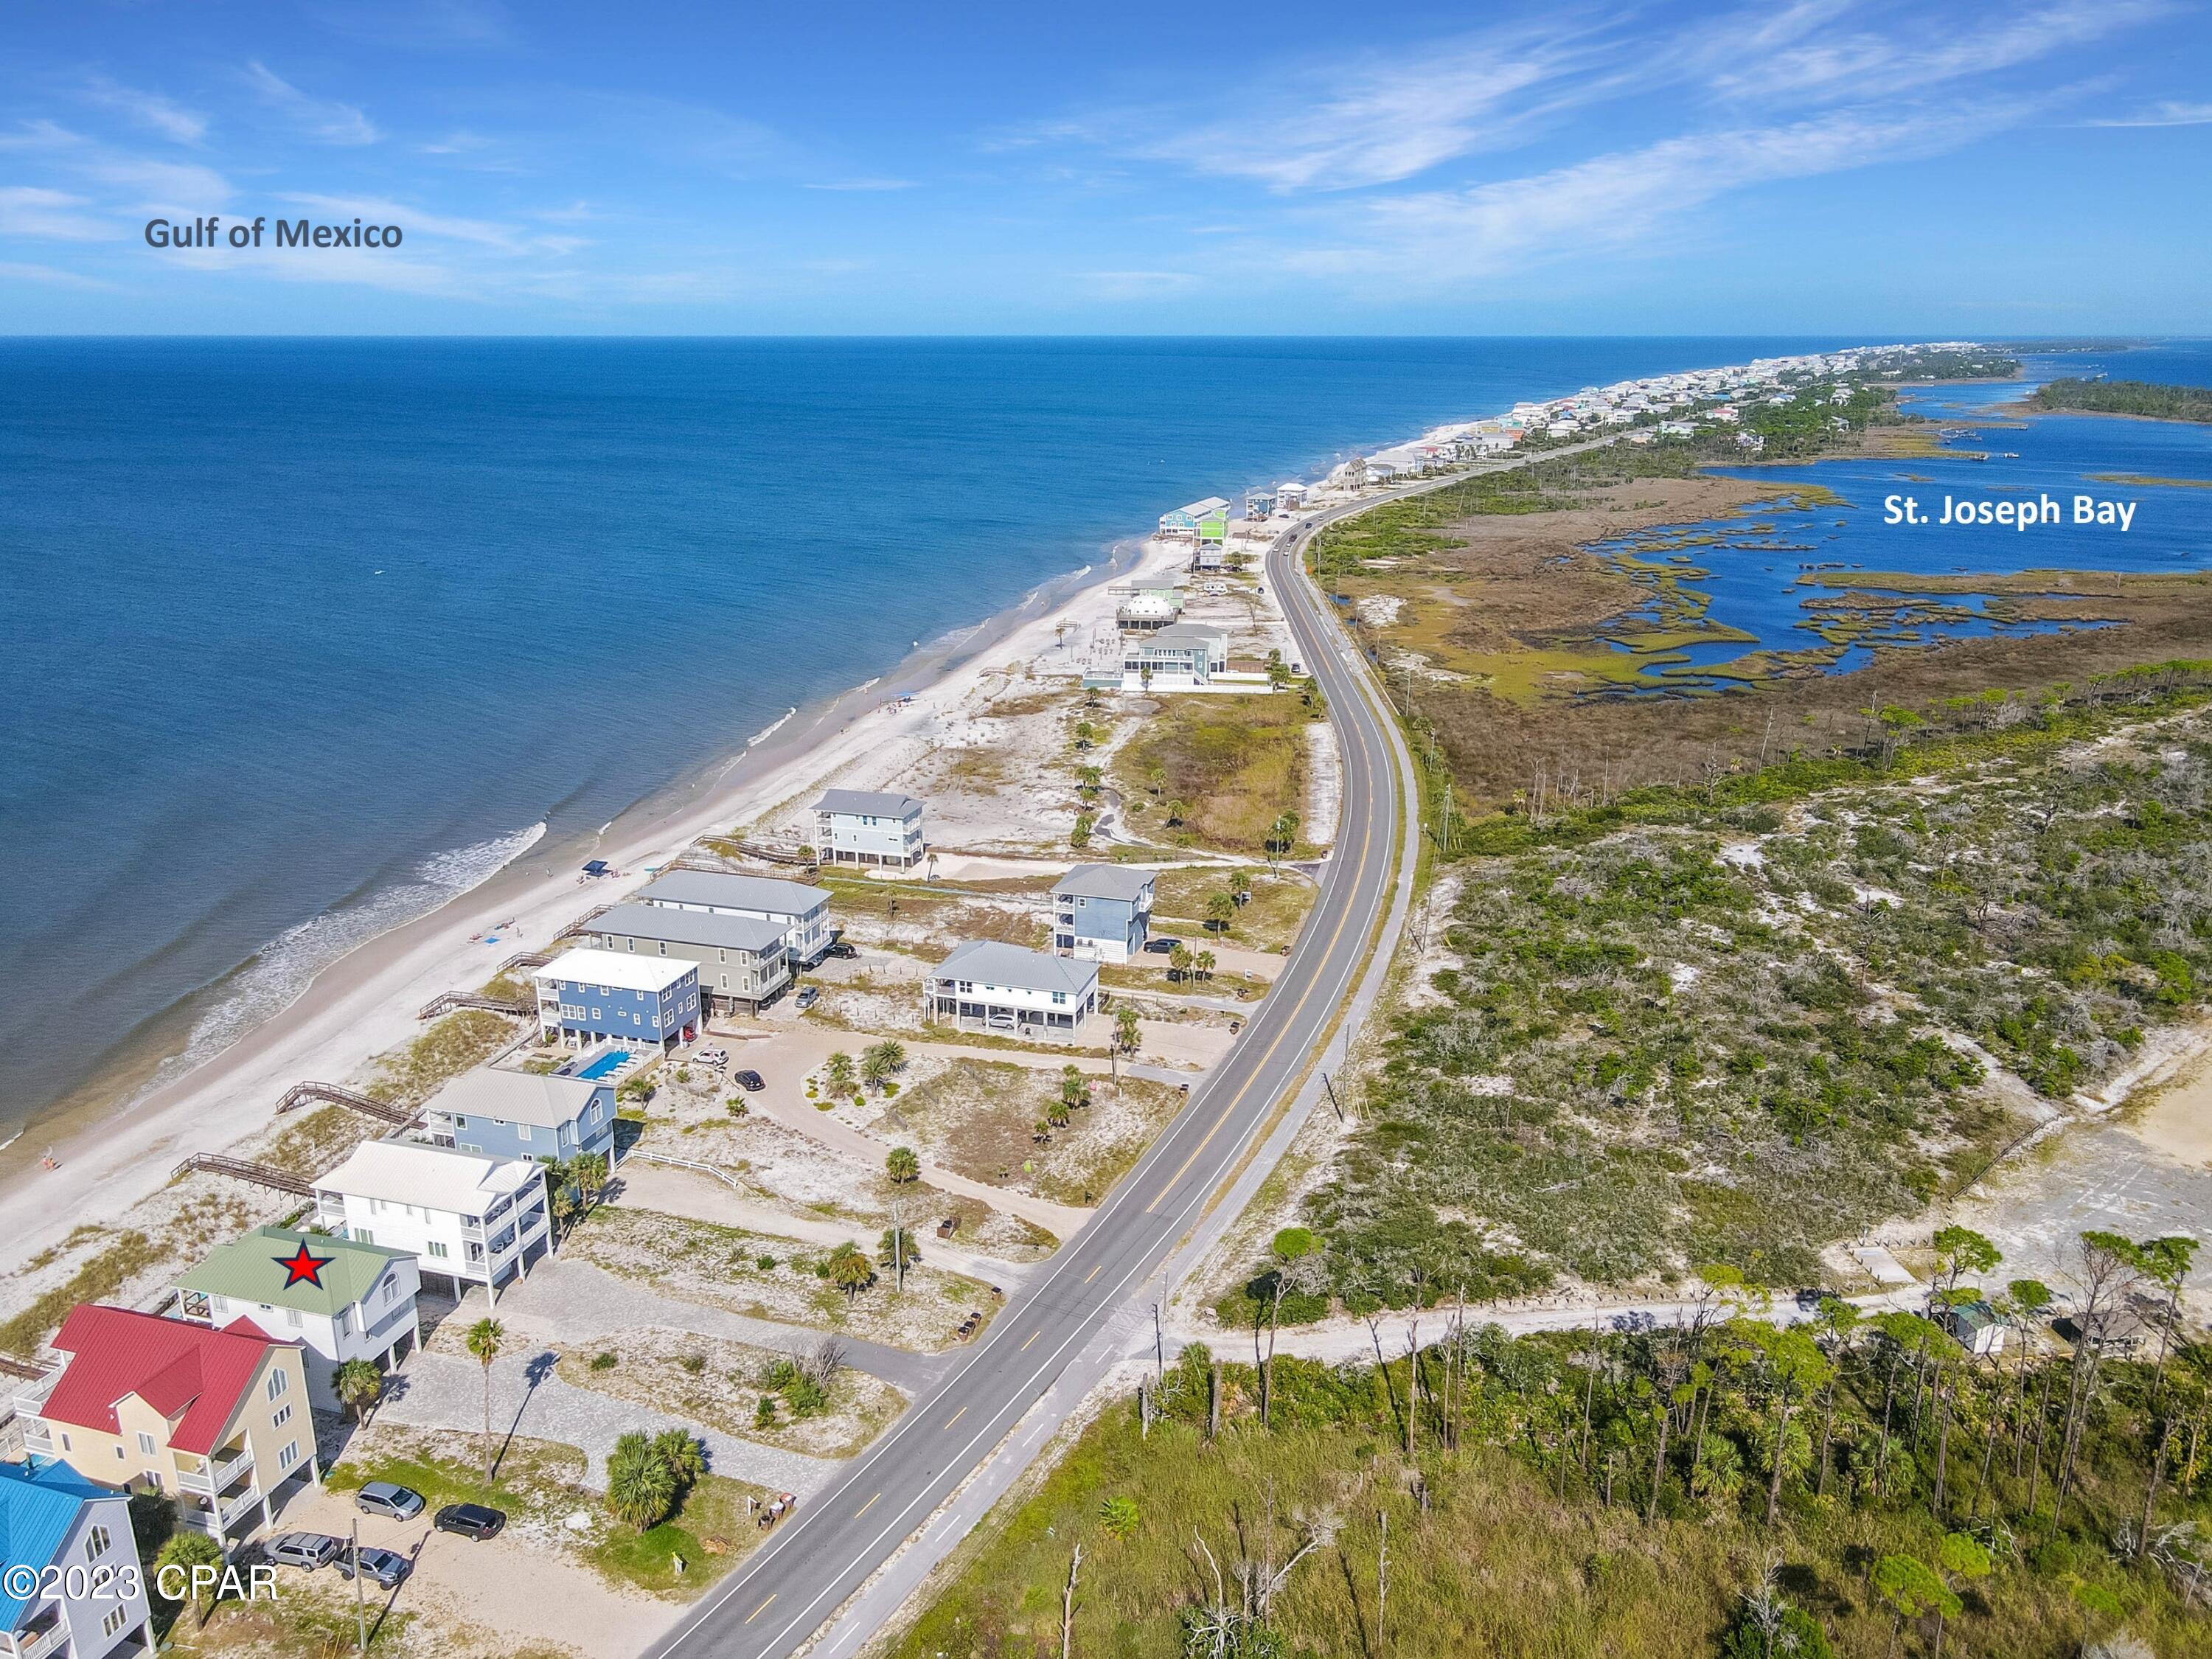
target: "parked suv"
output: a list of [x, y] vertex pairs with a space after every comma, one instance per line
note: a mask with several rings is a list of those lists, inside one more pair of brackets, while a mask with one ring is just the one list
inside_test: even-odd
[[480, 1504], [464, 1503], [449, 1505], [438, 1511], [434, 1524], [438, 1530], [479, 1540], [488, 1539], [497, 1534], [504, 1527], [506, 1517], [501, 1511]]
[[[409, 1574], [410, 1564], [407, 1557], [389, 1548], [364, 1547], [358, 1551], [359, 1568], [363, 1578], [386, 1589], [395, 1588]], [[350, 1549], [340, 1551], [334, 1562], [341, 1576], [349, 1581], [354, 1576], [354, 1553]]]
[[343, 1541], [333, 1536], [306, 1532], [283, 1533], [269, 1540], [264, 1553], [271, 1563], [313, 1571], [330, 1563], [344, 1547]]

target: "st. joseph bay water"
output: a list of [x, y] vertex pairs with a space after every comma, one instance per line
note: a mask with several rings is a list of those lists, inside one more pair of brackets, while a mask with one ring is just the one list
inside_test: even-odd
[[[1908, 389], [1901, 407], [1961, 436], [1942, 441], [1960, 454], [1884, 460], [1848, 457], [1796, 465], [1723, 469], [1762, 487], [1821, 486], [1841, 499], [1806, 509], [1766, 505], [1739, 516], [1683, 526], [1672, 533], [1703, 538], [1681, 550], [1696, 571], [1694, 591], [1711, 596], [1710, 617], [1753, 635], [1753, 641], [1698, 642], [1681, 647], [1686, 662], [1661, 676], [1672, 684], [1726, 685], [1701, 673], [1753, 652], [1802, 650], [1820, 645], [1808, 603], [1834, 599], [1838, 589], [1798, 582], [1802, 567], [1821, 565], [1936, 575], [2050, 568], [2153, 572], [2212, 567], [2212, 426], [2063, 413], [2020, 417], [1996, 406], [2018, 403], [2044, 382], [2071, 375], [2212, 386], [2212, 343], [2169, 342], [2106, 351], [2027, 354], [2017, 380]], [[2048, 494], [2060, 503], [2064, 522], [2033, 527], [1888, 524], [1884, 511], [1888, 496], [1914, 496], [1925, 517], [1940, 517], [1943, 499], [2021, 502]], [[1942, 594], [1945, 617], [1900, 630], [1923, 640], [2053, 630], [2059, 623], [2001, 625], [1984, 615], [1980, 595]], [[2136, 503], [2128, 530], [2072, 522], [2075, 495]], [[1852, 644], [1830, 671], [1847, 673], [1867, 664], [1868, 647]], [[1632, 535], [1595, 544], [1595, 550], [1634, 550], [1645, 538]], [[2099, 474], [2186, 481], [2167, 485], [2114, 483]]]
[[482, 880], [535, 839], [586, 832], [799, 706], [887, 672], [913, 645], [975, 623], [1193, 497], [1315, 472], [1350, 451], [1586, 385], [1854, 342], [1764, 339], [981, 341], [0, 341], [0, 579], [9, 640], [0, 656], [0, 1139], [132, 1047], [210, 1052], [280, 1006], [346, 948]]

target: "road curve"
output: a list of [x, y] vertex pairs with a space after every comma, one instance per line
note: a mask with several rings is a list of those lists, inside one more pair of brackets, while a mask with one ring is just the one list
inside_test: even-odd
[[1227, 1055], [1079, 1234], [1004, 1310], [979, 1343], [890, 1430], [650, 1650], [651, 1659], [779, 1659], [801, 1645], [992, 1451], [1109, 1316], [1158, 1269], [1300, 1079], [1349, 996], [1390, 895], [1401, 825], [1392, 747], [1346, 636], [1295, 565], [1305, 541], [1338, 511], [1283, 534], [1268, 554], [1268, 569], [1304, 662], [1328, 700], [1344, 773], [1337, 840], [1322, 873], [1316, 904], [1274, 985]]

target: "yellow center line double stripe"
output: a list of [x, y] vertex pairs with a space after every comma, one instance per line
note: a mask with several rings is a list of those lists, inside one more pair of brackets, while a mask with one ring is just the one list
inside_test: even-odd
[[948, 1419], [944, 1426], [948, 1430], [955, 1425], [969, 1407], [963, 1405]]
[[867, 1500], [861, 1509], [854, 1513], [854, 1518], [857, 1520], [866, 1515], [881, 1498], [884, 1493], [879, 1490]]
[[778, 1597], [772, 1592], [747, 1618], [744, 1622], [749, 1625], [760, 1616]]
[[[1200, 1141], [1147, 1205], [1146, 1213], [1155, 1212], [1237, 1108], [1297, 1023], [1297, 1015], [1319, 987], [1319, 979], [1310, 981], [1292, 1012], [1234, 1096]], [[1320, 957], [1325, 963], [1334, 952], [1352, 915], [1349, 908], [1340, 918]], [[1364, 866], [1371, 844], [1372, 823], [1363, 831], [1359, 865]]]
[[1018, 1349], [1018, 1352], [1025, 1352], [1035, 1343], [1042, 1334], [1042, 1327], [1033, 1332], [1030, 1337], [1024, 1341]]

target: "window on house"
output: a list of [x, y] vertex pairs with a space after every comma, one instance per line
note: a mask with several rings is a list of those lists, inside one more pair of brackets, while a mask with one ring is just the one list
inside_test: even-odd
[[515, 1125], [518, 1141], [528, 1142], [532, 1138], [532, 1126], [526, 1123]]
[[447, 1259], [449, 1253], [448, 1245], [444, 1242], [434, 1240], [428, 1243], [428, 1254], [432, 1258], [440, 1260]]
[[[86, 1559], [89, 1561], [97, 1559], [106, 1553], [112, 1543], [112, 1536], [105, 1526], [94, 1525], [88, 1530], [86, 1547]], [[142, 1435], [142, 1440], [148, 1437]]]
[[71, 1439], [68, 1433], [64, 1432], [60, 1435], [60, 1444], [63, 1450], [66, 1453], [71, 1449]]
[[302, 1316], [300, 1310], [288, 1308], [285, 1311], [285, 1322], [289, 1328], [297, 1328], [302, 1326]]
[[350, 1309], [342, 1309], [337, 1311], [333, 1322], [335, 1333], [342, 1337], [350, 1334], [352, 1326]]
[[271, 1371], [266, 1388], [266, 1398], [273, 1402], [283, 1395], [289, 1387], [289, 1376], [287, 1371], [280, 1366]]
[[103, 1638], [112, 1638], [123, 1630], [129, 1621], [131, 1608], [127, 1604], [116, 1606], [102, 1618], [100, 1631]]
[[271, 1420], [271, 1428], [281, 1428], [290, 1420], [293, 1410], [292, 1406], [288, 1403], [278, 1409], [273, 1415]]
[[115, 1455], [119, 1461], [125, 1459], [127, 1455], [124, 1447], [119, 1443], [115, 1446]]
[[297, 1441], [289, 1442], [280, 1452], [278, 1457], [279, 1470], [289, 1470], [298, 1459], [299, 1455]]
[[356, 1242], [365, 1243], [374, 1243], [374, 1236], [370, 1230], [356, 1227], [352, 1230], [352, 1237]]
[[155, 1455], [157, 1449], [157, 1443], [152, 1434], [143, 1431], [139, 1431], [137, 1436], [139, 1449], [142, 1455], [149, 1456]]
[[393, 1279], [386, 1281], [384, 1286], [384, 1300], [388, 1304], [396, 1299], [399, 1288], [397, 1280]]

